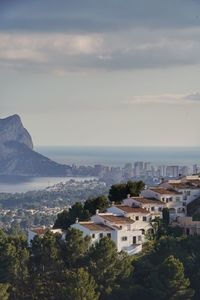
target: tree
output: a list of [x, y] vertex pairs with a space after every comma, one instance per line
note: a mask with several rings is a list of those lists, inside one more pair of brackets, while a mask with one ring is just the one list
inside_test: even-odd
[[57, 238], [56, 234], [52, 233], [51, 231], [47, 231], [44, 235], [45, 236], [41, 237], [37, 235], [35, 236], [31, 243], [31, 257], [32, 269], [36, 270], [40, 273], [41, 272], [50, 272], [54, 271], [59, 268], [59, 262], [60, 260], [59, 255], [60, 255], [58, 246], [57, 242]]
[[100, 299], [103, 299], [112, 292], [114, 288], [118, 288], [122, 284], [123, 280], [129, 276], [132, 271], [131, 258], [125, 253], [118, 253], [115, 244], [110, 238], [104, 237], [96, 244], [90, 248], [88, 255], [88, 263], [90, 272], [98, 285], [99, 290], [101, 294]]
[[59, 214], [58, 215], [54, 225], [54, 228], [58, 228], [65, 229], [69, 228], [69, 226], [75, 223], [77, 218], [81, 221], [89, 220], [90, 216], [89, 211], [84, 209], [83, 203], [77, 202], [67, 211], [65, 210]]
[[8, 300], [9, 298], [8, 287], [9, 289], [9, 284], [4, 284], [0, 283], [0, 299], [3, 300]]
[[69, 216], [69, 212], [67, 210], [63, 210], [62, 212], [57, 215], [57, 218], [54, 224], [54, 228], [58, 228], [65, 229], [67, 227]]
[[95, 281], [93, 277], [83, 268], [79, 268], [78, 270], [72, 271], [67, 274], [66, 283], [66, 287], [63, 288], [62, 292], [61, 299], [66, 300], [98, 300], [99, 298], [99, 294], [97, 291], [97, 286]]
[[29, 267], [30, 276], [28, 286], [28, 291], [27, 293], [30, 299], [46, 299], [50, 300], [56, 299], [57, 289], [57, 285], [59, 281], [62, 281], [62, 273], [63, 265], [59, 243], [61, 236], [53, 233], [47, 230], [43, 237], [36, 235], [32, 242], [31, 250], [31, 254]]
[[162, 213], [162, 217], [164, 218], [162, 218], [164, 226], [168, 226], [169, 224], [170, 219], [169, 210], [168, 208], [163, 208]]
[[128, 181], [127, 183], [117, 184], [112, 185], [109, 191], [109, 199], [110, 201], [114, 201], [118, 203], [122, 201], [123, 199], [127, 198], [128, 193], [129, 194], [132, 196], [139, 196], [142, 190], [144, 189], [145, 185], [143, 181], [138, 181], [132, 182], [134, 181]]
[[69, 267], [78, 267], [78, 263], [84, 256], [87, 252], [89, 248], [90, 242], [90, 238], [91, 237], [87, 236], [83, 238], [82, 233], [81, 231], [73, 228], [71, 228], [66, 231], [65, 241], [62, 245], [62, 256], [66, 266]]
[[157, 269], [155, 269], [152, 273], [150, 277], [150, 290], [152, 294], [152, 299], [173, 300], [188, 300], [192, 298], [194, 291], [189, 288], [190, 282], [188, 278], [185, 278], [183, 265], [180, 260], [171, 255], [164, 260], [164, 262], [159, 265]]
[[101, 196], [94, 198], [90, 198], [85, 202], [84, 207], [85, 210], [89, 211], [90, 215], [94, 215], [95, 214], [97, 209], [100, 211], [98, 212], [105, 212], [109, 205], [109, 202], [106, 196]]

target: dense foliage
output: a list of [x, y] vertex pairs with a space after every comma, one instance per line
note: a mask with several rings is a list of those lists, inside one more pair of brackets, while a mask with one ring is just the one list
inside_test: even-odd
[[176, 233], [176, 229], [169, 229], [166, 225], [161, 223], [157, 235], [144, 246], [143, 252], [135, 256], [128, 256], [125, 252], [118, 253], [114, 243], [108, 238], [103, 238], [96, 244], [90, 247], [90, 237], [83, 238], [81, 232], [75, 229], [67, 229], [64, 240], [59, 234], [54, 234], [49, 231], [42, 237], [37, 236], [33, 239], [31, 247], [28, 246], [25, 236], [21, 233], [8, 235], [0, 230], [0, 300], [29, 300], [33, 299], [54, 300], [115, 300], [119, 299], [128, 300], [136, 299], [143, 300], [181, 300], [200, 299], [200, 288], [199, 284], [200, 278], [200, 236], [184, 236]]
[[145, 185], [143, 181], [129, 181], [126, 183], [116, 184], [112, 185], [109, 191], [109, 200], [112, 201], [116, 202], [120, 202], [127, 197], [128, 193], [131, 196], [139, 196], [142, 190], [144, 189]]
[[103, 196], [99, 196], [95, 198], [90, 198], [83, 203], [77, 202], [67, 211], [65, 210], [59, 214], [58, 213], [57, 218], [54, 225], [54, 228], [60, 228], [65, 229], [69, 227], [70, 225], [75, 223], [77, 218], [80, 221], [85, 221], [89, 220], [92, 215], [94, 215], [98, 208], [99, 212], [104, 212], [108, 208], [109, 204], [107, 197]]
[[112, 201], [119, 203], [128, 196], [126, 195], [129, 194], [132, 196], [138, 196], [145, 185], [142, 181], [129, 181], [126, 183], [116, 184], [111, 186], [108, 198], [105, 196], [101, 196], [90, 198], [83, 203], [77, 201], [68, 211], [64, 210], [62, 213], [58, 214], [57, 218], [54, 225], [54, 228], [60, 228], [65, 229], [75, 222], [77, 218], [81, 221], [88, 220], [91, 216], [95, 214], [97, 209], [101, 212], [105, 212], [108, 207]]
[[131, 258], [124, 253], [122, 254], [117, 252], [114, 242], [107, 238], [103, 238], [100, 242], [93, 247], [89, 247], [90, 243], [90, 237], [83, 238], [80, 231], [73, 229], [67, 229], [65, 240], [59, 235], [54, 234], [49, 231], [45, 233], [43, 237], [35, 236], [30, 247], [28, 247], [26, 239], [23, 235], [8, 235], [0, 231], [0, 299], [26, 300], [30, 299], [41, 299], [45, 300], [53, 299], [57, 300], [62, 299], [67, 299], [72, 300], [76, 299], [85, 300], [109, 299], [114, 289], [118, 288], [120, 282], [126, 281], [133, 269], [131, 262]]
[[[90, 198], [84, 203], [75, 203], [69, 211], [63, 211], [56, 220], [55, 227], [64, 228], [66, 233], [62, 236], [48, 231], [42, 236], [35, 236], [31, 244], [27, 245], [27, 239], [16, 227], [6, 233], [0, 230], [0, 300], [122, 300], [196, 300], [200, 299], [200, 236], [185, 236], [180, 227], [169, 227], [169, 212], [166, 208], [163, 212], [163, 220], [155, 219], [152, 223], [155, 232], [149, 237], [149, 241], [143, 246], [143, 251], [137, 255], [129, 256], [124, 252], [118, 253], [114, 242], [107, 237], [103, 238], [97, 243], [91, 246], [91, 241], [89, 237], [83, 237], [81, 231], [70, 228], [70, 224], [74, 223], [77, 217], [81, 220], [88, 220], [94, 214], [97, 208], [102, 213], [110, 204], [109, 200], [103, 196]], [[141, 188], [143, 182], [126, 184], [133, 195]], [[119, 199], [124, 187], [111, 187], [110, 195], [114, 195]]]

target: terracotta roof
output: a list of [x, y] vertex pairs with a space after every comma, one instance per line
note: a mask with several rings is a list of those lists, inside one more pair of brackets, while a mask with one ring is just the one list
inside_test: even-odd
[[188, 182], [193, 184], [196, 185], [200, 185], [200, 179], [187, 179]]
[[133, 207], [122, 205], [116, 205], [116, 207], [124, 211], [124, 212], [131, 213], [138, 213], [149, 214], [149, 211], [140, 207]]
[[191, 182], [184, 182], [180, 183], [170, 183], [171, 186], [175, 188], [186, 189], [195, 189], [200, 188], [200, 183], [199, 181], [198, 185], [194, 184]]
[[110, 214], [99, 214], [99, 216], [100, 216], [104, 219], [112, 223], [119, 224], [132, 224], [135, 222], [129, 218], [121, 216], [117, 216]]
[[131, 198], [141, 203], [146, 204], [154, 204], [161, 205], [165, 205], [165, 203], [161, 201], [154, 198], [150, 198], [138, 197], [133, 197]]
[[92, 231], [112, 231], [113, 229], [103, 224], [98, 224], [91, 222], [79, 222], [79, 224], [83, 226]]
[[39, 227], [41, 228], [31, 228], [30, 230], [38, 235], [42, 235], [46, 233], [48, 230], [49, 229], [45, 228]]
[[150, 190], [156, 193], [167, 195], [182, 194], [174, 190], [171, 190], [163, 188], [150, 188]]

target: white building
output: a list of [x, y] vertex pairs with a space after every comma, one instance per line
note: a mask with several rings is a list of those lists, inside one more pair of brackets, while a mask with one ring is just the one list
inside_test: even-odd
[[173, 189], [177, 191], [178, 192], [183, 194], [183, 198], [184, 204], [185, 206], [197, 198], [200, 197], [200, 181], [198, 176], [193, 176], [195, 175], [191, 176], [187, 176], [180, 179], [172, 180], [167, 181], [160, 184], [160, 187], [168, 188], [169, 189]]
[[119, 252], [123, 250], [129, 254], [136, 254], [142, 250], [142, 245], [143, 241], [142, 230], [136, 229], [134, 225], [135, 221], [129, 218], [122, 216], [118, 216], [114, 214], [110, 213], [98, 213], [97, 211], [96, 215], [91, 217], [91, 221], [87, 222], [78, 222], [70, 226], [72, 227], [81, 230], [83, 234], [83, 237], [87, 235], [91, 237], [91, 242], [94, 243], [99, 241], [102, 237], [106, 236], [110, 238], [114, 241]]
[[76, 222], [75, 224], [71, 225], [71, 228], [74, 228], [79, 230], [82, 231], [83, 235], [83, 237], [87, 236], [91, 237], [92, 244], [93, 243], [98, 242], [101, 238], [106, 237], [106, 236], [112, 239], [114, 239], [114, 233], [113, 229], [103, 224], [97, 224], [91, 221], [83, 221], [81, 222]]
[[124, 205], [112, 205], [111, 207], [107, 209], [108, 212], [119, 216], [123, 216], [131, 219], [134, 220], [134, 228], [137, 230], [141, 230], [143, 237], [142, 241], [144, 242], [145, 240], [145, 234], [148, 234], [152, 232], [152, 227], [150, 223], [152, 218], [151, 217], [151, 213], [147, 210], [140, 207], [132, 207]]
[[169, 210], [170, 214], [170, 219], [172, 220], [176, 218], [178, 216], [185, 216], [186, 212], [186, 209], [183, 198], [183, 194], [182, 193], [175, 190], [173, 190], [161, 187], [156, 187], [158, 188], [150, 188], [146, 189], [141, 192], [141, 195], [148, 198], [154, 198], [164, 203]]
[[60, 229], [55, 229], [43, 227], [36, 227], [28, 229], [28, 245], [31, 245], [31, 242], [37, 234], [38, 236], [43, 237], [45, 233], [49, 230], [53, 233], [57, 233], [62, 234], [62, 230]]
[[125, 198], [123, 201], [123, 204], [131, 207], [140, 207], [148, 211], [151, 215], [151, 219], [155, 219], [153, 218], [158, 217], [162, 218], [162, 211], [165, 206], [166, 208], [166, 204], [152, 197], [153, 198], [146, 198], [142, 196], [138, 197], [132, 197], [128, 196], [126, 200]]
[[172, 223], [172, 226], [178, 226], [182, 228], [185, 234], [190, 235], [200, 235], [200, 221], [193, 221], [193, 218], [191, 217], [178, 217], [176, 221]]

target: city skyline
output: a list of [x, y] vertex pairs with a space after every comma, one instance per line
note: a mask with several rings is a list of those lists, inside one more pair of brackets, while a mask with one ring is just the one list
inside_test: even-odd
[[156, 0], [94, 1], [47, 1], [4, 1], [0, 2], [0, 54], [1, 118], [17, 113], [21, 116], [23, 123], [33, 138], [34, 145], [67, 145], [150, 146], [200, 146], [200, 136], [199, 132], [200, 92], [199, 83], [200, 67], [200, 1], [172, 0], [166, 1]]

